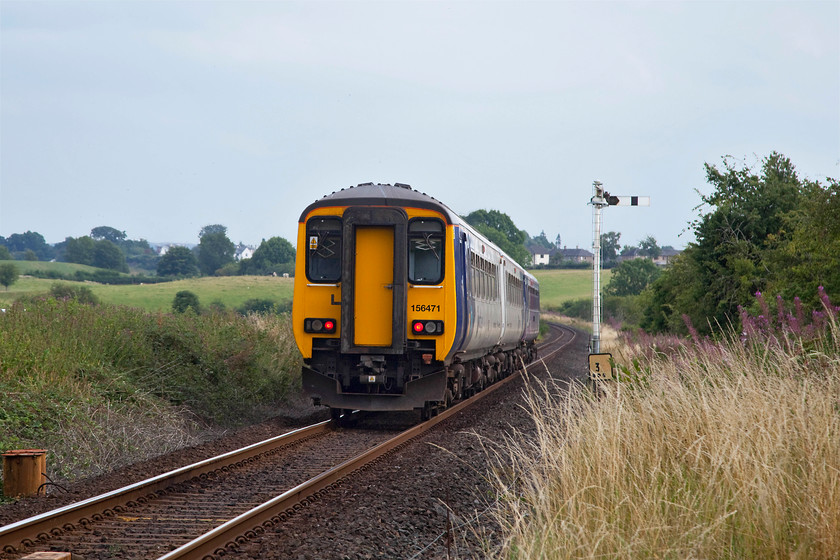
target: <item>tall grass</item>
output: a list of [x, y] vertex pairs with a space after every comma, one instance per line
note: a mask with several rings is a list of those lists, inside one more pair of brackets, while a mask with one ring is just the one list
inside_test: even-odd
[[623, 382], [604, 386], [599, 399], [580, 386], [563, 393], [554, 387], [534, 383], [529, 405], [537, 427], [535, 438], [516, 434], [499, 449], [496, 482], [501, 499], [497, 514], [507, 534], [500, 558], [840, 558], [840, 334], [836, 314], [825, 313], [824, 329], [807, 336], [751, 336], [735, 332], [717, 344], [704, 339], [661, 346], [652, 353], [650, 346], [628, 345], [613, 349], [620, 363], [634, 365], [624, 368]]
[[54, 474], [67, 479], [99, 472], [127, 462], [180, 447], [191, 440], [199, 426], [209, 423], [228, 427], [267, 417], [299, 382], [299, 355], [295, 348], [288, 316], [243, 317], [234, 313], [184, 314], [150, 313], [127, 307], [85, 305], [73, 300], [42, 299], [16, 304], [0, 315], [0, 450], [27, 447], [49, 448]]

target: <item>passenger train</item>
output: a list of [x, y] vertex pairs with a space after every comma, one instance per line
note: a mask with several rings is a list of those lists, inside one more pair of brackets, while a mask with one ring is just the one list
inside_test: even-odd
[[538, 280], [441, 202], [404, 184], [365, 184], [336, 191], [309, 205], [299, 217], [293, 307], [293, 331], [303, 359], [302, 387], [316, 405], [328, 406], [336, 420], [345, 410], [390, 411], [419, 409], [425, 418], [456, 400], [463, 399], [535, 358], [540, 316]]

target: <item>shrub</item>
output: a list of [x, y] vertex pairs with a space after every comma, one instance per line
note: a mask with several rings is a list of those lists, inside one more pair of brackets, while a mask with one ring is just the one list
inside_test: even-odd
[[196, 313], [200, 313], [200, 305], [198, 296], [194, 293], [188, 290], [184, 290], [177, 292], [173, 300], [172, 308], [173, 312], [180, 313], [184, 313], [189, 309]]
[[73, 300], [83, 304], [89, 304], [96, 305], [100, 303], [99, 299], [88, 286], [75, 286], [68, 284], [56, 283], [51, 286], [50, 295], [54, 298], [60, 300]]

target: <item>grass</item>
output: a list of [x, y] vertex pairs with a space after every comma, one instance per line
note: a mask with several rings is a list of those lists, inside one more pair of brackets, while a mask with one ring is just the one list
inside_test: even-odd
[[495, 482], [500, 497], [497, 516], [507, 535], [498, 558], [818, 558], [840, 558], [840, 327], [835, 319], [817, 340], [782, 343], [772, 338], [744, 342], [733, 334], [723, 342], [682, 341], [663, 351], [664, 346], [615, 344], [611, 349], [620, 364], [625, 364], [623, 383], [605, 385], [600, 399], [579, 386], [562, 393], [557, 387], [533, 385], [529, 403], [538, 435], [515, 434], [496, 450], [498, 466]]
[[[136, 285], [110, 285], [91, 282], [72, 282], [63, 280], [41, 279], [22, 275], [7, 291], [0, 288], [0, 306], [7, 307], [20, 297], [47, 294], [55, 283], [63, 283], [88, 286], [102, 303], [131, 306], [150, 311], [170, 311], [176, 293], [183, 290], [191, 291], [198, 296], [201, 305], [208, 306], [213, 303], [221, 303], [225, 308], [234, 309], [251, 299], [269, 299], [281, 304], [292, 302], [294, 278], [255, 276], [203, 277], [156, 284]], [[43, 265], [67, 265], [67, 263], [39, 263]], [[68, 265], [85, 269], [96, 270], [82, 265]], [[17, 264], [25, 261], [13, 261]], [[73, 270], [68, 269], [72, 275]]]
[[[89, 282], [85, 283], [103, 303], [134, 306], [150, 311], [169, 311], [176, 293], [182, 290], [187, 290], [197, 294], [202, 305], [206, 306], [218, 301], [228, 308], [237, 308], [250, 299], [269, 299], [281, 304], [291, 303], [294, 279], [263, 276], [229, 276], [196, 278], [158, 284], [136, 285], [108, 285]], [[555, 309], [565, 302], [592, 297], [593, 282], [591, 270], [560, 269], [556, 270], [537, 270], [531, 271], [539, 281], [541, 290], [541, 304], [544, 309]], [[55, 280], [33, 278], [25, 276], [33, 271], [51, 271], [72, 275], [77, 270], [92, 272], [99, 270], [92, 267], [67, 263], [52, 263], [33, 261], [1, 261], [15, 263], [22, 276], [7, 291], [0, 289], [0, 305], [7, 306], [18, 297], [48, 293]], [[602, 270], [601, 279], [602, 285], [607, 285], [611, 270]]]
[[242, 316], [232, 312], [201, 314], [152, 313], [126, 306], [86, 305], [73, 301], [42, 300], [13, 305], [0, 315], [0, 450], [20, 448], [47, 448], [50, 453], [50, 476], [59, 479], [72, 479], [97, 473], [181, 446], [195, 436], [197, 427], [209, 423], [222, 427], [239, 425], [269, 417], [299, 383], [299, 355], [296, 351], [288, 315]]
[[[558, 309], [564, 302], [588, 298], [591, 302], [593, 291], [593, 271], [589, 269], [582, 270], [578, 269], [557, 269], [555, 270], [534, 270], [530, 271], [540, 283], [540, 298], [542, 309]], [[608, 283], [611, 276], [611, 270], [601, 270], [601, 283], [603, 287]]]
[[280, 303], [291, 303], [293, 291], [293, 278], [262, 276], [232, 276], [228, 277], [207, 277], [181, 280], [164, 283], [132, 286], [128, 285], [109, 285], [89, 284], [92, 290], [102, 302], [133, 306], [152, 311], [170, 311], [176, 293], [183, 290], [191, 291], [198, 296], [201, 305], [206, 306], [215, 302], [220, 302], [227, 308], [238, 308], [249, 299], [268, 299]]
[[58, 262], [35, 261], [15, 260], [0, 260], [0, 264], [14, 264], [17, 268], [20, 274], [25, 275], [31, 274], [34, 272], [54, 272], [58, 274], [72, 275], [79, 271], [93, 273], [100, 269], [91, 266], [72, 263]]

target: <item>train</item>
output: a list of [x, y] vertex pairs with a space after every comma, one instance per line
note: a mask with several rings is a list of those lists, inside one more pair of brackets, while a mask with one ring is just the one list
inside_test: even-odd
[[539, 286], [537, 279], [443, 203], [405, 184], [366, 183], [332, 192], [306, 207], [299, 218], [292, 316], [294, 337], [303, 359], [302, 388], [316, 406], [328, 406], [335, 420], [350, 410], [377, 411], [419, 410], [424, 419], [519, 369], [536, 358], [540, 319]]

